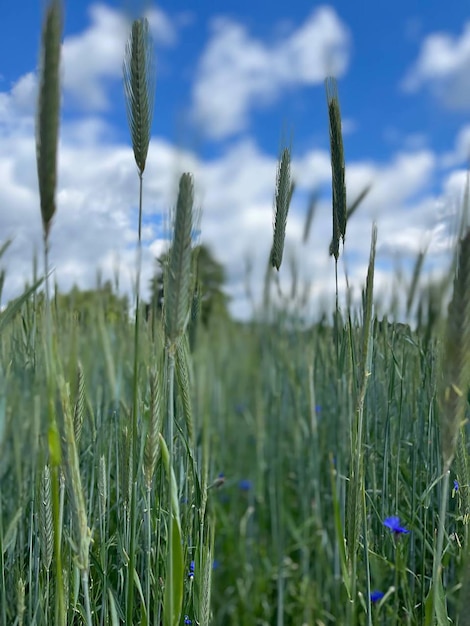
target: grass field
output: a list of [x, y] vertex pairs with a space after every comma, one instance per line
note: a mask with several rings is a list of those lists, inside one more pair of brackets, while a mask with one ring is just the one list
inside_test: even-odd
[[[301, 296], [293, 294], [286, 308], [269, 297], [274, 277], [267, 271], [264, 308], [253, 312], [253, 321], [244, 324], [214, 316], [206, 327], [194, 313], [195, 273], [191, 253], [194, 243], [193, 178], [183, 173], [172, 217], [173, 236], [165, 273], [164, 313], [151, 324], [146, 321], [137, 278], [132, 316], [125, 308], [110, 310], [109, 298], [98, 290], [85, 314], [50, 292], [51, 279], [33, 279], [33, 287], [0, 314], [0, 624], [78, 624], [209, 625], [419, 625], [470, 624], [470, 573], [468, 556], [470, 489], [466, 427], [470, 342], [470, 239], [464, 219], [455, 262], [446, 284], [421, 293], [413, 280], [404, 296], [411, 311], [419, 311], [411, 325], [396, 323], [375, 315], [373, 285], [376, 231], [372, 229], [370, 262], [360, 309], [338, 306], [312, 326], [301, 321]], [[44, 240], [44, 276], [48, 273], [48, 241], [54, 218], [59, 107], [60, 1], [53, 0], [46, 11], [38, 116], [38, 173]], [[141, 181], [144, 174], [153, 104], [152, 59], [145, 21], [134, 22], [124, 65], [125, 94], [134, 153]], [[334, 188], [332, 262], [337, 263], [347, 221], [339, 105], [334, 80], [327, 83]], [[292, 194], [289, 149], [282, 151], [275, 190], [276, 220], [270, 264], [281, 266], [286, 219]], [[136, 271], [140, 275], [141, 196]]]

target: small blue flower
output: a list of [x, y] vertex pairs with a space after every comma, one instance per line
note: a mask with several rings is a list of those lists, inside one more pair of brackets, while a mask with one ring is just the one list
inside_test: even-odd
[[195, 562], [193, 561], [191, 561], [189, 567], [188, 577], [191, 581], [194, 578]]
[[392, 516], [385, 519], [383, 523], [385, 527], [389, 528], [395, 535], [406, 534], [410, 532], [409, 530], [404, 527], [400, 525], [400, 518], [397, 516]]
[[370, 599], [372, 603], [376, 603], [383, 598], [385, 594], [382, 591], [376, 590], [370, 593]]
[[458, 480], [454, 479], [453, 483], [454, 485], [454, 490], [456, 493], [459, 489], [459, 485]]
[[238, 486], [241, 491], [250, 491], [252, 487], [252, 483], [251, 481], [246, 479], [243, 479], [239, 481]]
[[187, 625], [188, 625], [192, 624], [192, 620], [190, 619], [188, 615], [185, 615], [184, 620], [184, 624]]
[[218, 569], [219, 565], [219, 561], [216, 559], [213, 560], [212, 569], [214, 570]]

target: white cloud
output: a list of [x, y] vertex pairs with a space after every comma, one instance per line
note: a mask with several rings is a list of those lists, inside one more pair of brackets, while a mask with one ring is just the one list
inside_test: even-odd
[[[201, 241], [210, 245], [216, 256], [227, 268], [229, 292], [233, 297], [232, 311], [245, 318], [251, 313], [251, 304], [245, 294], [247, 257], [253, 262], [251, 286], [257, 304], [261, 301], [264, 276], [272, 238], [272, 205], [277, 159], [262, 152], [253, 141], [241, 141], [216, 160], [202, 161], [154, 137], [151, 143], [144, 188], [144, 251], [142, 284], [145, 293], [154, 265], [152, 258], [167, 245], [159, 225], [174, 203], [178, 172], [189, 170], [195, 173], [197, 195], [203, 208]], [[135, 265], [138, 182], [131, 148], [112, 141], [93, 118], [85, 142], [77, 142], [77, 129], [64, 124], [60, 155], [58, 207], [52, 230], [51, 260], [60, 289], [67, 290], [76, 282], [82, 287], [92, 287], [96, 282], [97, 269], [102, 268], [104, 279], [112, 278], [115, 259], [119, 259], [121, 286], [130, 294]], [[425, 243], [430, 243], [430, 255], [435, 257], [448, 247], [448, 225], [442, 210], [426, 189], [435, 174], [436, 158], [431, 152], [400, 153], [384, 164], [353, 162], [347, 169], [349, 198], [353, 199], [369, 181], [374, 184], [372, 191], [349, 223], [346, 242], [346, 257], [350, 281], [358, 295], [365, 278], [372, 220], [377, 220], [379, 229], [378, 260], [399, 257], [410, 262]], [[9, 140], [0, 142], [0, 205], [5, 208], [0, 214], [0, 232], [13, 237], [14, 242], [7, 254], [6, 298], [15, 295], [31, 273], [33, 252], [41, 250], [41, 228], [34, 157], [34, 140], [20, 135], [12, 128]], [[301, 243], [308, 191], [314, 186], [329, 188], [330, 167], [328, 153], [316, 150], [305, 154], [294, 160], [292, 168], [298, 187], [288, 219], [285, 256], [280, 275], [283, 291], [288, 294], [290, 286], [289, 260], [293, 254], [297, 260], [301, 286], [309, 282], [312, 287], [312, 307], [321, 302], [332, 302], [334, 290], [334, 262], [327, 254], [331, 235], [331, 207], [327, 197], [320, 201], [308, 244]], [[463, 178], [454, 174], [443, 181], [443, 196], [460, 191]]]
[[[91, 5], [90, 12], [91, 24], [88, 29], [77, 35], [70, 36], [65, 39], [63, 47], [63, 85], [69, 102], [84, 109], [99, 111], [106, 110], [109, 105], [107, 92], [110, 80], [120, 79], [122, 75], [122, 63], [124, 58], [126, 42], [129, 36], [131, 23], [124, 14], [103, 4]], [[161, 10], [153, 9], [146, 14], [155, 44], [161, 45], [172, 45], [176, 39], [176, 30], [169, 19]]]
[[443, 168], [454, 167], [465, 162], [468, 166], [470, 162], [470, 125], [468, 124], [463, 127], [460, 130], [455, 141], [454, 149], [441, 156], [441, 164]]
[[407, 74], [403, 83], [403, 87], [406, 91], [414, 92], [427, 85], [437, 98], [447, 107], [454, 109], [468, 109], [470, 105], [470, 74], [468, 70], [470, 63], [470, 22], [467, 21], [460, 36], [453, 36], [446, 33], [434, 33], [428, 36], [424, 40], [417, 60]]
[[5, 128], [12, 125], [13, 123], [31, 127], [33, 120], [34, 112], [37, 100], [37, 81], [36, 76], [33, 72], [26, 74], [16, 81], [9, 92], [0, 92], [0, 135]]
[[302, 85], [318, 85], [329, 73], [339, 77], [346, 71], [349, 59], [350, 33], [332, 8], [324, 6], [315, 10], [300, 27], [276, 42], [268, 44], [251, 36], [242, 24], [220, 17], [212, 23], [213, 33], [200, 62], [193, 91], [194, 114], [203, 131], [213, 138], [221, 138], [247, 128], [250, 110], [254, 107], [266, 106], [281, 95], [283, 90]]
[[[245, 294], [247, 257], [252, 261], [251, 289], [256, 303], [261, 301], [266, 266], [272, 239], [272, 208], [277, 158], [262, 151], [253, 138], [232, 143], [219, 157], [204, 161], [155, 136], [151, 141], [144, 182], [144, 247], [142, 285], [145, 291], [154, 268], [153, 259], [167, 244], [163, 230], [170, 207], [174, 204], [179, 173], [190, 170], [195, 176], [197, 205], [202, 206], [201, 241], [208, 244], [227, 269], [229, 294], [233, 297], [232, 312], [248, 318], [252, 305]], [[94, 286], [98, 269], [103, 269], [103, 279], [112, 278], [114, 262], [119, 259], [122, 289], [131, 295], [136, 253], [138, 180], [131, 146], [117, 141], [113, 130], [95, 110], [73, 121], [67, 115], [61, 125], [57, 209], [51, 233], [51, 260], [60, 289], [69, 290], [76, 281], [82, 289]], [[384, 286], [392, 274], [379, 265], [396, 257], [409, 264], [424, 245], [429, 244], [430, 260], [443, 266], [459, 204], [465, 175], [464, 171], [439, 171], [442, 157], [425, 149], [398, 142], [395, 154], [382, 162], [348, 161], [346, 171], [349, 202], [372, 182], [372, 190], [348, 224], [345, 256], [351, 283], [358, 295], [366, 274], [372, 220], [378, 221], [378, 279]], [[0, 93], [0, 234], [15, 239], [5, 258], [7, 269], [4, 298], [17, 295], [24, 281], [31, 277], [33, 253], [41, 250], [41, 225], [36, 176], [34, 128], [35, 77], [30, 73], [19, 79], [9, 92]], [[327, 253], [331, 237], [331, 165], [328, 151], [317, 149], [293, 155], [292, 171], [297, 187], [287, 224], [286, 249], [279, 280], [285, 293], [290, 289], [290, 257], [295, 257], [302, 284], [311, 284], [312, 308], [320, 302], [331, 302], [334, 296], [334, 263]], [[324, 25], [316, 12], [302, 27], [271, 47], [251, 38], [237, 25], [226, 23], [220, 28], [253, 48], [254, 58], [242, 55], [234, 62], [238, 78], [248, 79], [243, 116], [266, 85], [271, 98], [288, 85], [287, 71], [280, 61], [275, 71], [266, 64], [266, 57], [283, 60], [308, 55], [305, 32], [322, 22], [324, 32], [335, 14], [327, 11]], [[322, 194], [308, 244], [301, 244], [308, 196], [313, 189], [320, 189]], [[115, 60], [120, 74], [123, 50], [113, 52], [97, 74], [90, 73], [82, 80], [98, 83], [101, 70], [112, 77]], [[321, 80], [319, 72], [299, 62], [299, 73], [291, 79], [296, 83]], [[463, 154], [469, 131], [464, 127], [456, 141], [456, 151]], [[91, 37], [91, 55], [99, 52]], [[76, 40], [83, 42], [93, 26]], [[107, 21], [95, 16], [95, 25]], [[431, 192], [440, 186], [438, 198]]]
[[[174, 204], [178, 177], [181, 171], [192, 171], [195, 177], [197, 204], [202, 206], [201, 241], [210, 245], [218, 259], [227, 267], [228, 291], [233, 298], [232, 311], [239, 316], [248, 317], [253, 307], [245, 293], [247, 257], [252, 260], [251, 286], [256, 303], [261, 302], [264, 276], [272, 238], [272, 207], [277, 158], [263, 152], [254, 141], [246, 139], [235, 143], [216, 159], [204, 161], [158, 138], [152, 138], [144, 181], [144, 250], [142, 284], [145, 293], [154, 266], [153, 258], [163, 250], [166, 243], [161, 224], [167, 222], [168, 209]], [[51, 233], [51, 260], [60, 289], [69, 290], [76, 281], [83, 288], [95, 286], [98, 267], [103, 271], [103, 279], [112, 278], [114, 261], [119, 258], [121, 288], [131, 295], [135, 264], [138, 183], [132, 150], [129, 146], [117, 143], [110, 128], [98, 116], [89, 116], [73, 122], [66, 119], [61, 128], [58, 207]], [[410, 264], [423, 245], [429, 244], [430, 260], [443, 266], [443, 255], [448, 248], [464, 180], [464, 172], [451, 172], [442, 180], [441, 203], [429, 192], [430, 187], [435, 185], [438, 163], [437, 155], [427, 150], [399, 152], [383, 163], [358, 161], [347, 164], [348, 197], [351, 202], [369, 182], [373, 184], [372, 190], [349, 223], [346, 241], [346, 260], [351, 283], [359, 297], [367, 265], [372, 220], [379, 222], [378, 260], [399, 258]], [[285, 255], [279, 278], [285, 294], [290, 290], [290, 258], [294, 254], [299, 269], [300, 285], [311, 284], [312, 309], [322, 302], [332, 302], [334, 290], [334, 263], [327, 253], [331, 235], [331, 207], [328, 197], [331, 173], [330, 159], [327, 150], [312, 150], [293, 158], [292, 173], [298, 185], [288, 220]], [[0, 162], [0, 232], [15, 239], [6, 256], [7, 272], [4, 298], [18, 294], [24, 281], [31, 277], [33, 253], [41, 251], [41, 226], [37, 187], [33, 125], [19, 125], [9, 118], [1, 123]], [[315, 188], [323, 192], [307, 245], [301, 243], [308, 193]], [[14, 88], [0, 100], [15, 115], [11, 104], [19, 91]]]

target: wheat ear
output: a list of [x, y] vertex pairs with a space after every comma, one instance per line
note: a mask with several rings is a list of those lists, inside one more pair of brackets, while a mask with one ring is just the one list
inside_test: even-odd
[[36, 126], [36, 152], [40, 202], [44, 238], [47, 242], [52, 220], [56, 210], [55, 197], [57, 177], [57, 148], [59, 128], [60, 108], [60, 56], [62, 29], [62, 9], [60, 0], [52, 0], [47, 9], [42, 36], [40, 72], [40, 81], [38, 103], [38, 112]]
[[184, 332], [190, 311], [190, 306], [192, 298], [191, 288], [193, 284], [191, 276], [191, 254], [193, 219], [193, 185], [192, 176], [188, 173], [183, 173], [180, 179], [178, 196], [174, 220], [174, 232], [172, 244], [170, 249], [164, 290], [165, 298], [165, 330], [166, 338], [169, 344], [174, 344]]
[[288, 212], [291, 200], [294, 190], [294, 185], [291, 181], [290, 172], [290, 168], [291, 156], [289, 148], [284, 148], [278, 166], [276, 178], [276, 184], [274, 210], [274, 228], [273, 241], [270, 258], [271, 265], [278, 270], [281, 266], [283, 253]]
[[342, 133], [341, 116], [337, 88], [337, 84], [334, 78], [330, 77], [325, 80], [328, 108], [330, 144], [332, 175], [332, 197], [333, 201], [332, 205], [333, 215], [333, 239], [330, 249], [330, 254], [335, 256], [336, 261], [339, 256], [339, 249], [340, 239], [345, 239], [347, 217], [345, 175], [345, 166]]
[[130, 36], [127, 43], [123, 71], [126, 109], [135, 159], [140, 174], [144, 173], [149, 146], [153, 114], [155, 90], [155, 68], [153, 52], [153, 43], [150, 35], [148, 22], [146, 17], [133, 22]]

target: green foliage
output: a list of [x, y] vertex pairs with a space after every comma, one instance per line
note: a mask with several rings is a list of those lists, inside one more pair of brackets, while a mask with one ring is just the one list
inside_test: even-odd
[[[158, 460], [151, 483], [144, 470], [153, 458], [148, 442], [148, 425], [159, 393], [160, 410], [165, 411], [167, 391], [156, 392], [149, 383], [149, 371], [163, 362], [161, 339], [143, 325], [138, 383], [142, 420], [138, 424], [138, 439], [143, 461], [137, 474], [136, 517], [146, 522], [136, 526], [134, 584], [139, 580], [133, 610], [134, 622], [158, 623], [165, 605], [168, 531], [182, 539], [183, 579], [174, 580], [176, 595], [182, 581], [182, 617], [207, 621], [208, 557], [219, 563], [210, 575], [210, 624], [275, 623], [281, 596], [285, 620], [294, 623], [300, 616], [304, 623], [365, 623], [365, 610], [358, 597], [367, 598], [368, 584], [390, 594], [370, 611], [392, 625], [396, 609], [411, 625], [424, 623], [433, 565], [434, 530], [438, 525], [440, 461], [437, 406], [436, 341], [425, 347], [421, 336], [406, 326], [372, 320], [369, 348], [365, 348], [363, 326], [358, 322], [339, 327], [340, 362], [333, 350], [333, 329], [325, 322], [303, 331], [280, 319], [269, 326], [236, 324], [222, 319], [202, 328], [194, 352], [183, 351], [174, 404], [173, 487]], [[90, 546], [90, 605], [100, 620], [127, 614], [123, 581], [128, 574], [129, 488], [131, 449], [122, 444], [131, 426], [133, 329], [126, 315], [102, 326], [107, 300], [96, 293], [88, 302], [90, 315], [78, 317], [68, 298], [56, 297], [57, 358], [71, 383], [70, 411], [78, 400], [84, 405], [81, 438], [76, 443], [82, 487], [92, 539]], [[29, 355], [22, 347], [26, 303], [1, 337], [2, 367], [11, 362], [7, 385], [0, 390], [7, 407], [4, 444], [0, 461], [4, 568], [5, 624], [16, 619], [16, 592], [20, 579], [27, 580], [30, 553], [39, 570], [32, 586], [25, 586], [25, 624], [36, 611], [38, 624], [53, 623], [54, 570], [50, 565], [51, 493], [44, 467], [47, 444], [44, 356], [39, 348], [34, 369], [24, 370]], [[356, 457], [350, 454], [352, 429], [364, 362], [368, 380], [363, 409], [363, 488], [365, 509], [358, 527], [355, 573], [349, 570], [346, 533], [348, 487]], [[443, 583], [449, 617], [457, 619], [458, 581], [466, 560], [458, 542], [445, 537], [446, 574]], [[72, 584], [76, 570], [73, 496], [68, 490], [63, 493], [62, 535], [67, 584]], [[462, 491], [448, 499], [447, 525], [465, 546], [466, 527], [461, 517]], [[412, 532], [396, 541], [381, 524], [385, 517], [398, 513]], [[226, 481], [206, 494], [201, 462], [206, 439], [209, 482], [223, 471]], [[81, 591], [74, 598], [66, 594], [68, 610], [85, 610]], [[199, 531], [213, 516], [216, 521], [213, 552], [210, 535]], [[170, 497], [178, 499], [180, 531], [170, 510]], [[357, 593], [353, 614], [348, 599], [354, 574]], [[194, 430], [194, 444], [187, 437], [189, 416]], [[188, 578], [189, 562], [195, 561], [194, 581]], [[363, 543], [366, 536], [370, 574], [367, 570]], [[36, 316], [45, 315], [38, 299]], [[166, 441], [167, 424], [158, 426]]]
[[71, 315], [85, 327], [96, 322], [96, 314], [97, 310], [101, 310], [103, 314], [105, 322], [111, 324], [119, 323], [120, 324], [129, 319], [129, 302], [127, 296], [121, 296], [116, 294], [110, 281], [106, 281], [103, 285], [91, 290], [82, 290], [75, 286], [67, 294], [57, 293], [54, 300], [55, 309], [58, 315], [64, 314]]

